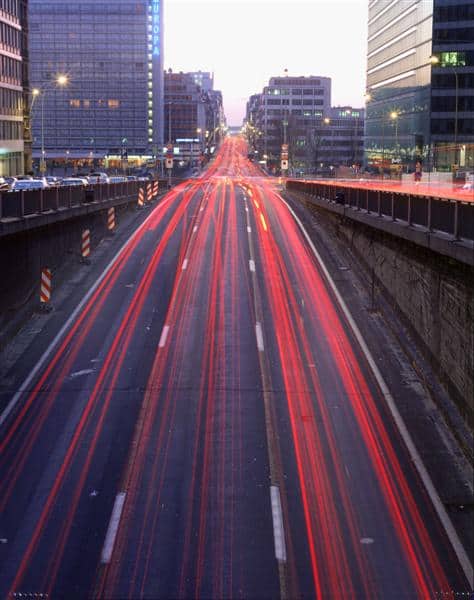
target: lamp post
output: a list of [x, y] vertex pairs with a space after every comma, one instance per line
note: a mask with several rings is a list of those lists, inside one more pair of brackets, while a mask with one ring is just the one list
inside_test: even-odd
[[197, 136], [198, 134], [199, 150], [201, 154], [202, 152], [202, 137], [201, 139], [202, 128], [198, 127], [196, 130]]
[[390, 113], [390, 120], [391, 118], [393, 122], [394, 120], [395, 128], [395, 150], [397, 158], [399, 158], [398, 137], [398, 114], [395, 110]]
[[[452, 65], [441, 65], [442, 69], [448, 67], [454, 75], [455, 79], [455, 107], [454, 130], [454, 164], [458, 165], [457, 164], [457, 155], [458, 151], [457, 147], [458, 129], [458, 106], [459, 86], [458, 73], [456, 68]], [[440, 60], [437, 56], [434, 55], [430, 57], [430, 63], [434, 66], [439, 66]]]
[[[47, 91], [53, 88], [53, 84], [47, 84], [42, 88], [32, 88], [32, 95], [33, 96], [31, 109], [33, 109], [34, 102], [37, 97], [41, 97], [41, 148], [40, 171], [43, 175], [46, 171], [45, 148], [44, 123], [44, 99]], [[58, 87], [64, 87], [68, 84], [69, 80], [66, 75], [57, 75], [55, 82]]]

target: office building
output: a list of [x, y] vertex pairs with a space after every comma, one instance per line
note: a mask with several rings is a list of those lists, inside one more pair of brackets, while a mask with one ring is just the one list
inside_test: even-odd
[[29, 102], [28, 91], [28, 57], [27, 34], [27, 5], [26, 0], [0, 0], [0, 176], [13, 176], [21, 174], [30, 167], [30, 149], [28, 131], [29, 126], [28, 111]]
[[[128, 165], [137, 165], [161, 156], [163, 141], [163, 45], [162, 0], [116, 0], [112, 2], [81, 0], [66, 2], [62, 0], [30, 0], [30, 33], [31, 85], [40, 91], [33, 113], [34, 155], [39, 159], [43, 145], [47, 161], [88, 162], [112, 164], [124, 158], [128, 158]], [[59, 74], [67, 75], [67, 84], [60, 87], [55, 82]]]
[[276, 172], [280, 167], [282, 144], [288, 144], [290, 174], [302, 174], [332, 171], [339, 166], [360, 163], [362, 159], [364, 110], [350, 107], [331, 107], [331, 79], [324, 77], [272, 77], [261, 94], [252, 95], [247, 104], [247, 109], [245, 130], [249, 143], [249, 152], [264, 162], [269, 169]]
[[[211, 154], [221, 141], [221, 126], [225, 121], [223, 110], [222, 92], [211, 89], [206, 89], [212, 81], [205, 77], [196, 77], [196, 73], [173, 72], [170, 70], [164, 73], [165, 107], [165, 140], [173, 145], [176, 157], [187, 163], [200, 161], [207, 155]], [[203, 81], [204, 89], [197, 81]], [[199, 72], [201, 76], [207, 74]]]
[[365, 158], [368, 166], [380, 171], [390, 172], [411, 171], [417, 162], [422, 162], [424, 170], [450, 170], [472, 162], [473, 118], [474, 107], [471, 92], [474, 80], [474, 8], [471, 2], [459, 0], [420, 0], [407, 3], [383, 0], [369, 2], [368, 56], [367, 65], [367, 100], [365, 142]]
[[444, 169], [474, 171], [474, 3], [463, 0], [435, 0], [433, 15], [433, 32], [431, 96], [431, 130], [432, 162], [435, 169]]

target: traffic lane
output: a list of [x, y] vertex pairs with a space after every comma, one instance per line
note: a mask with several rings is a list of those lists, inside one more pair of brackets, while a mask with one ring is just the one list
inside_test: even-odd
[[230, 187], [221, 182], [216, 186], [221, 190], [205, 207], [187, 267], [167, 318], [169, 330], [157, 355], [150, 383], [149, 413], [142, 421], [150, 426], [141, 433], [137, 458], [127, 487], [127, 499], [111, 564], [103, 578], [98, 596], [115, 597], [126, 594], [137, 597], [277, 597], [278, 579], [273, 547], [269, 487], [261, 383], [256, 353], [255, 330], [248, 275], [248, 252], [242, 244], [246, 242], [246, 228], [242, 207], [239, 216]]
[[[22, 440], [36, 437], [36, 442], [22, 453], [22, 473], [14, 472], [16, 483], [10, 491], [10, 503], [3, 512], [5, 527], [9, 526], [16, 550], [8, 556], [8, 563], [14, 572], [23, 550], [30, 539], [32, 525], [36, 522], [49, 491], [55, 486], [66, 456], [71, 460], [68, 473], [63, 473], [62, 490], [66, 497], [55, 506], [70, 507], [70, 499], [68, 495], [76, 480], [77, 468], [85, 476], [81, 469], [82, 460], [91, 459], [86, 442], [92, 434], [99, 436], [100, 432], [96, 423], [96, 416], [105, 408], [104, 396], [111, 390], [96, 389], [98, 378], [102, 377], [101, 385], [107, 387], [107, 368], [105, 374], [103, 365], [108, 361], [109, 368], [115, 358], [110, 345], [120, 328], [110, 328], [114, 311], [119, 318], [115, 325], [121, 324], [123, 305], [123, 283], [134, 279], [139, 271], [134, 261], [127, 276], [106, 295], [107, 314], [97, 315], [92, 328], [77, 353], [78, 364], [70, 365], [73, 375], [94, 356], [99, 365], [96, 373], [88, 375], [91, 384], [86, 386], [84, 380], [87, 375], [54, 382], [55, 404], [34, 436], [27, 436], [22, 422], [20, 429]], [[130, 328], [137, 337], [133, 354], [128, 357], [122, 389], [143, 389], [146, 378], [146, 369], [152, 360], [143, 354], [143, 332], [149, 327], [148, 323], [154, 316], [162, 319], [166, 310], [167, 300], [162, 285], [170, 275], [169, 261], [176, 260], [184, 235], [178, 226], [174, 234], [174, 244], [167, 238], [165, 246], [168, 259], [155, 271], [143, 271], [137, 281], [137, 285], [150, 278], [152, 293], [148, 294], [149, 303], [135, 312], [134, 321], [129, 320]], [[143, 265], [150, 267], [150, 258], [159, 246], [156, 238], [144, 248], [137, 248], [136, 253]], [[44, 542], [47, 546], [55, 541], [55, 524], [62, 523], [64, 515], [60, 512], [48, 516], [53, 533], [44, 533]], [[109, 398], [107, 407], [113, 406], [118, 420], [121, 406], [117, 403], [111, 404]], [[43, 571], [33, 558], [33, 571], [38, 574]], [[153, 234], [146, 232], [145, 237], [152, 237], [164, 232], [157, 228]], [[74, 510], [66, 522], [69, 528], [73, 524]], [[76, 489], [74, 498], [76, 503], [82, 491]], [[108, 414], [104, 422], [113, 423], [112, 417]], [[130, 378], [132, 374], [141, 375], [137, 381]], [[149, 224], [150, 228], [157, 225], [152, 217]], [[48, 586], [52, 584], [55, 578], [49, 578]], [[39, 589], [37, 580], [33, 578], [35, 586]], [[113, 342], [117, 351], [117, 337]], [[135, 405], [139, 400], [139, 393], [135, 398]], [[90, 354], [91, 346], [97, 350]], [[9, 578], [2, 575], [2, 582]], [[112, 384], [111, 389], [115, 393], [116, 389]], [[73, 440], [75, 444], [74, 450], [71, 445]], [[155, 279], [149, 277], [154, 272]], [[21, 523], [29, 523], [22, 528]], [[97, 466], [101, 460], [92, 464]], [[31, 502], [32, 495], [36, 501]], [[81, 432], [77, 438], [79, 428]]]
[[[283, 213], [277, 220], [270, 212], [274, 206], [263, 196], [256, 202], [271, 206], [264, 218], [269, 222], [266, 230], [261, 223], [259, 231], [263, 247], [269, 231], [279, 238], [278, 247], [285, 250], [279, 260], [277, 245], [270, 245], [263, 251], [267, 258], [264, 268], [270, 289], [279, 278], [285, 279], [279, 290], [272, 289], [273, 303], [272, 318], [278, 322], [281, 337], [293, 356], [300, 354], [300, 359], [292, 367], [297, 374], [296, 382], [293, 373], [287, 373], [288, 409], [296, 415], [293, 427], [295, 448], [309, 465], [311, 459], [306, 447], [296, 448], [303, 440], [309, 449], [317, 437], [322, 438], [338, 424], [337, 437], [332, 433], [334, 448], [339, 449], [344, 440], [350, 439], [350, 431], [355, 429], [360, 435], [352, 438], [345, 464], [337, 454], [332, 457], [333, 466], [328, 468], [328, 472], [335, 473], [335, 465], [346, 464], [350, 472], [360, 470], [359, 465], [367, 464], [366, 473], [374, 472], [377, 476], [372, 499], [366, 497], [366, 488], [358, 491], [364, 505], [355, 511], [354, 515], [363, 525], [358, 531], [350, 521], [346, 526], [353, 529], [354, 556], [358, 556], [356, 545], [364, 538], [365, 525], [373, 521], [371, 510], [390, 508], [390, 518], [385, 526], [385, 539], [392, 538], [393, 556], [389, 558], [390, 552], [384, 551], [386, 574], [377, 569], [377, 576], [387, 588], [394, 590], [393, 581], [400, 585], [399, 592], [417, 594], [417, 587], [410, 588], [414, 580], [421, 591], [429, 584], [433, 592], [449, 588], [437, 556], [433, 556], [433, 548], [438, 546], [440, 533], [443, 548], [448, 552], [448, 558], [443, 561], [452, 583], [463, 591], [466, 586], [448, 541], [437, 520], [407, 456], [400, 446], [394, 452], [392, 439], [399, 440], [390, 418], [384, 415], [388, 422], [386, 427], [379, 414], [374, 399], [380, 396], [368, 370], [356, 372], [366, 362], [362, 356], [352, 356], [353, 339], [348, 343], [346, 333], [339, 323], [340, 317], [334, 314], [333, 299], [328, 299], [320, 276], [311, 264], [312, 258], [301, 243], [291, 235], [292, 224]], [[397, 564], [397, 552], [403, 559], [411, 579], [403, 586], [391, 566]], [[330, 490], [334, 487], [328, 479], [321, 482], [334, 498], [331, 502], [344, 499], [344, 474], [340, 473], [337, 494]], [[322, 418], [322, 408], [326, 414], [323, 429], [304, 436], [309, 423]], [[309, 392], [315, 399], [319, 415], [308, 412], [311, 407], [300, 401]], [[291, 356], [280, 349], [282, 371], [291, 371]], [[379, 464], [377, 452], [382, 452], [389, 457], [389, 465]], [[414, 560], [410, 554], [415, 546], [424, 558]], [[350, 412], [342, 417], [338, 414], [340, 405], [350, 407]], [[297, 405], [292, 407], [291, 385], [295, 386]], [[422, 523], [423, 519], [430, 519], [430, 536]], [[326, 548], [321, 554], [320, 565], [330, 554]], [[383, 480], [386, 476], [395, 478], [396, 486]], [[413, 535], [414, 529], [416, 538], [414, 542], [399, 537]], [[321, 448], [319, 452], [324, 459], [329, 456], [327, 449]], [[416, 501], [426, 506], [426, 510], [417, 510]], [[420, 568], [428, 570], [426, 578], [418, 572]], [[363, 582], [365, 569], [358, 567]], [[410, 488], [420, 491], [414, 498]], [[351, 488], [349, 507], [355, 494]], [[327, 324], [329, 314], [333, 314], [331, 325]], [[299, 428], [301, 413], [305, 425]], [[335, 397], [333, 392], [340, 387], [340, 394]], [[337, 410], [327, 411], [327, 404]], [[376, 431], [379, 440], [372, 435], [372, 430]], [[360, 451], [355, 451], [358, 438]], [[258, 228], [260, 220], [257, 216], [255, 222]], [[291, 274], [285, 274], [288, 265]], [[300, 479], [305, 471], [302, 467]]]

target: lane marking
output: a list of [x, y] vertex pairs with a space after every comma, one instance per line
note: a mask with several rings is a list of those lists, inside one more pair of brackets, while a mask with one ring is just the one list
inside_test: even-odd
[[248, 206], [245, 206], [245, 210], [248, 214], [249, 211]]
[[167, 325], [166, 324], [163, 328], [159, 343], [159, 347], [162, 348], [165, 346], [167, 339], [170, 327]]
[[73, 373], [69, 375], [69, 379], [73, 379], [79, 377], [90, 374], [94, 372], [94, 369], [83, 369], [85, 370], [78, 371]]
[[249, 265], [250, 271], [255, 273], [255, 264], [254, 260], [250, 259], [249, 261]]
[[464, 547], [442, 502], [427, 470], [423, 462], [385, 381], [361, 333], [322, 259], [300, 219], [288, 203], [280, 196], [276, 196], [284, 203], [300, 228], [341, 308], [370, 367], [410, 455], [412, 461], [422, 481], [448, 537], [471, 588], [474, 587], [474, 571], [473, 566]]
[[115, 254], [102, 273], [83, 298], [71, 314], [31, 371], [0, 416], [0, 427], [1, 427], [15, 407], [22, 395], [30, 389], [31, 382], [35, 379], [38, 373], [43, 367], [45, 363], [71, 326], [80, 312], [115, 265], [118, 260], [129, 244], [141, 233], [146, 229], [148, 223], [154, 216], [155, 210], [161, 210], [171, 199], [175, 199], [181, 192], [178, 194], [171, 194], [163, 199], [129, 237]]
[[264, 217], [262, 213], [260, 213], [260, 219], [262, 223], [262, 225], [265, 231], [267, 232], [267, 225]]
[[256, 322], [256, 334], [258, 350], [261, 352], [265, 351], [264, 350], [264, 346], [262, 328], [260, 322]]
[[193, 231], [193, 233], [196, 233], [198, 228], [197, 226], [194, 226]]
[[188, 265], [188, 259], [184, 259], [182, 266], [182, 270], [186, 270]]
[[247, 226], [247, 232], [250, 233], [252, 232], [252, 230], [250, 226]]
[[126, 492], [121, 492], [116, 497], [106, 536], [101, 556], [101, 563], [106, 564], [110, 562], [115, 541], [117, 534], [121, 516], [126, 496]]
[[279, 487], [275, 486], [271, 486], [270, 488], [274, 536], [275, 554], [278, 561], [286, 562], [286, 549], [281, 502]]

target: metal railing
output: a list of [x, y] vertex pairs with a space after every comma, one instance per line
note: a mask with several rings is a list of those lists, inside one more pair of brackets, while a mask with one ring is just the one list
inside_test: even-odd
[[149, 182], [127, 181], [128, 182], [96, 184], [85, 187], [76, 186], [58, 187], [53, 187], [42, 190], [24, 190], [16, 192], [1, 192], [0, 197], [0, 219], [23, 218], [30, 216], [70, 209], [87, 204], [96, 204], [119, 198], [128, 197], [132, 198], [137, 196], [140, 187], [146, 189]]
[[288, 180], [286, 185], [288, 190], [298, 191], [331, 203], [339, 204], [383, 218], [425, 228], [428, 232], [441, 232], [450, 235], [454, 241], [459, 240], [474, 241], [474, 202], [465, 202], [458, 200], [398, 192], [340, 185], [316, 183], [293, 180]]

